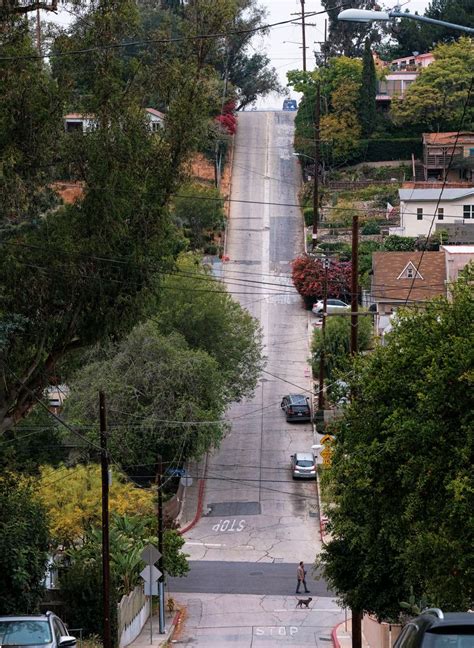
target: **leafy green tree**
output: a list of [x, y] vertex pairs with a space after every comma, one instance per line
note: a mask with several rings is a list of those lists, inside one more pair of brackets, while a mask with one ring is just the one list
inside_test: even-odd
[[[332, 0], [322, 0], [322, 5], [327, 11], [329, 19], [329, 32], [327, 42], [323, 45], [321, 49], [326, 58], [339, 56], [356, 57], [362, 56], [364, 46], [364, 42], [368, 37], [371, 42], [379, 42], [381, 35], [377, 30], [376, 26], [370, 24], [354, 23], [339, 21], [337, 17], [341, 10], [341, 5], [335, 5]], [[350, 0], [350, 2], [344, 5], [344, 8], [372, 9], [374, 5], [373, 0]]]
[[[437, 44], [443, 42], [448, 43], [458, 38], [459, 32], [447, 28], [409, 20], [402, 20], [390, 28], [390, 33], [397, 43], [390, 47], [387, 60], [412, 55], [414, 51], [422, 53], [430, 51]], [[471, 0], [432, 0], [425, 11], [424, 16], [460, 25], [472, 26], [474, 18], [474, 7]]]
[[321, 110], [320, 136], [321, 140], [321, 157], [327, 163], [346, 160], [356, 151], [361, 132], [358, 115], [359, 94], [362, 81], [362, 64], [360, 60], [342, 57], [329, 59], [327, 66], [308, 73], [293, 71], [288, 73], [288, 85], [304, 95], [300, 102], [295, 121], [295, 151], [314, 158], [314, 137], [316, 82], [320, 82]]
[[346, 606], [371, 612], [383, 619], [398, 619], [401, 602], [408, 598], [411, 588], [417, 600], [425, 595], [429, 603], [446, 611], [468, 609], [472, 601], [474, 521], [471, 514], [474, 489], [472, 469], [473, 429], [472, 369], [474, 357], [471, 341], [474, 333], [474, 297], [469, 282], [474, 271], [472, 267], [469, 276], [453, 285], [453, 300], [440, 299], [429, 302], [424, 311], [402, 310], [386, 344], [357, 360], [353, 376], [348, 380], [356, 397], [347, 408], [337, 428], [332, 467], [326, 474], [334, 494], [334, 505], [330, 512], [331, 539], [323, 548], [321, 560], [327, 580]]
[[[66, 380], [64, 358], [76, 351], [124, 334], [138, 321], [151, 285], [156, 286], [156, 268], [168, 268], [182, 245], [170, 221], [168, 208], [170, 197], [185, 176], [181, 168], [207, 128], [215, 78], [206, 61], [215, 44], [186, 38], [180, 48], [170, 48], [168, 66], [148, 48], [141, 65], [124, 60], [116, 45], [133, 35], [138, 23], [136, 2], [118, 0], [91, 7], [80, 33], [60, 41], [55, 50], [64, 66], [56, 71], [61, 87], [82, 98], [78, 108], [94, 117], [94, 129], [84, 137], [71, 137], [61, 153], [72, 177], [83, 183], [82, 200], [44, 215], [32, 228], [15, 228], [1, 241], [0, 272], [3, 281], [0, 317], [0, 430], [5, 431], [28, 414], [41, 391], [52, 379]], [[160, 135], [151, 135], [143, 111], [144, 98], [154, 89], [167, 105], [166, 126]], [[214, 32], [225, 30], [230, 9], [227, 2], [224, 8], [202, 0], [203, 14]], [[42, 103], [34, 102], [44, 121], [46, 112], [55, 119], [57, 98], [32, 87], [41, 98]], [[14, 95], [18, 111], [22, 100], [14, 73], [8, 74], [7, 96]], [[198, 5], [191, 3], [186, 28], [189, 36], [205, 27], [192, 19]], [[88, 49], [86, 64], [82, 55], [66, 56], [75, 49]], [[16, 60], [4, 63], [15, 70]], [[18, 46], [15, 53], [22, 55], [25, 49]]]
[[[320, 328], [314, 329], [312, 341], [312, 364], [314, 376], [319, 374], [321, 351], [324, 348], [324, 368], [326, 377], [330, 382], [350, 369], [350, 349], [351, 327], [350, 317], [327, 317], [324, 339]], [[371, 315], [358, 317], [358, 328], [357, 332], [358, 348], [361, 353], [371, 347], [373, 336], [373, 323]]]
[[248, 54], [242, 54], [234, 59], [230, 75], [231, 82], [237, 91], [237, 110], [241, 110], [258, 99], [268, 96], [271, 92], [282, 93], [283, 89], [279, 82], [277, 73], [274, 67], [270, 67], [270, 58], [264, 53], [256, 52], [250, 55]]
[[417, 79], [409, 87], [403, 99], [394, 99], [392, 103], [392, 113], [394, 121], [398, 124], [420, 124], [426, 129], [435, 131], [464, 129], [469, 130], [474, 127], [474, 106], [472, 100], [468, 101], [474, 66], [474, 49], [470, 39], [464, 37], [451, 44], [442, 44], [435, 48], [434, 52], [435, 60], [431, 65], [421, 71]]
[[[198, 457], [215, 445], [222, 438], [225, 426], [221, 418], [224, 408], [224, 382], [216, 360], [203, 350], [192, 349], [180, 333], [162, 334], [156, 322], [150, 321], [135, 327], [117, 346], [110, 347], [105, 359], [90, 363], [83, 368], [71, 383], [71, 395], [66, 403], [66, 415], [79, 421], [98, 421], [97, 394], [100, 388], [107, 394], [108, 418], [111, 430], [109, 438], [110, 451], [115, 460], [124, 466], [149, 464], [153, 467], [159, 452], [166, 461], [178, 466], [185, 458]], [[96, 433], [90, 435], [96, 440]]]
[[20, 478], [15, 473], [5, 472], [0, 477], [0, 614], [27, 614], [36, 612], [43, 593], [43, 581], [46, 569], [49, 537], [45, 510], [36, 497], [34, 483]]
[[184, 234], [188, 236], [190, 249], [201, 249], [205, 246], [206, 236], [224, 228], [224, 215], [223, 202], [219, 190], [214, 187], [205, 186], [194, 183], [180, 188], [179, 193], [173, 200], [173, 216], [179, 226], [184, 227]]
[[376, 126], [376, 89], [377, 83], [375, 66], [370, 41], [366, 38], [364, 50], [363, 61], [362, 82], [360, 87], [359, 104], [359, 117], [362, 130], [362, 134], [366, 137], [370, 136], [373, 132]]
[[[54, 161], [57, 154], [57, 144], [61, 137], [61, 93], [57, 85], [49, 76], [46, 65], [41, 62], [25, 58], [14, 62], [6, 61], [2, 62], [0, 104], [0, 233], [15, 226], [34, 223], [49, 209], [56, 206], [59, 202], [47, 185], [53, 178]], [[0, 52], [3, 57], [30, 56], [35, 54], [25, 20], [17, 18], [8, 23], [8, 28], [2, 26], [0, 38]]]
[[217, 362], [218, 369], [224, 384], [224, 397], [227, 404], [251, 396], [255, 388], [263, 366], [261, 332], [258, 322], [232, 298], [221, 282], [215, 280], [208, 269], [203, 267], [198, 257], [191, 255], [181, 255], [178, 264], [178, 273], [169, 275], [164, 281], [159, 306], [154, 318], [162, 332], [167, 335], [174, 331], [183, 336], [192, 349], [204, 351]]
[[241, 110], [253, 102], [259, 97], [266, 97], [269, 93], [282, 91], [275, 68], [269, 66], [270, 60], [264, 52], [254, 51], [251, 42], [256, 33], [266, 34], [267, 30], [261, 29], [257, 32], [251, 31], [263, 26], [267, 11], [253, 0], [236, 0], [234, 4], [233, 16], [230, 21], [233, 33], [229, 33], [222, 41], [216, 53], [213, 63], [221, 79], [223, 93], [226, 101], [231, 100], [236, 100], [237, 110]]
[[2, 440], [0, 459], [0, 472], [8, 469], [26, 475], [38, 475], [40, 464], [49, 464], [55, 467], [67, 459], [69, 451], [65, 444], [64, 428], [44, 409], [37, 407], [32, 411], [27, 420], [22, 421], [16, 426], [6, 431]]

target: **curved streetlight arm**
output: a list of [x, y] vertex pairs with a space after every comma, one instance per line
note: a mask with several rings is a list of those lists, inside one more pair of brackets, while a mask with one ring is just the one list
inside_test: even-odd
[[397, 8], [389, 11], [359, 10], [361, 9], [348, 9], [343, 11], [338, 14], [338, 20], [354, 22], [358, 22], [387, 21], [393, 18], [405, 18], [449, 28], [460, 31], [463, 31], [469, 34], [474, 34], [474, 28], [434, 19], [424, 16], [402, 12]]
[[389, 12], [389, 17], [402, 18], [407, 17], [411, 19], [452, 29], [456, 30], [463, 31], [470, 34], [474, 34], [474, 28], [469, 27], [456, 24], [440, 20], [433, 19], [428, 17], [414, 14], [405, 13], [395, 10]]

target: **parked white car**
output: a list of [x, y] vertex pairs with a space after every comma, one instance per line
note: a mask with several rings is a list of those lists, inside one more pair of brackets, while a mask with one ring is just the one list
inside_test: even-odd
[[[336, 314], [341, 313], [350, 309], [352, 307], [341, 300], [333, 298], [329, 298], [331, 299], [327, 299], [327, 314]], [[312, 310], [313, 314], [321, 317], [324, 310], [324, 300], [319, 300], [313, 305]]]

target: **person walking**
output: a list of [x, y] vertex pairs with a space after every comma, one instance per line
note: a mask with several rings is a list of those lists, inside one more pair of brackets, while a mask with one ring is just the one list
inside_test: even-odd
[[305, 592], [305, 593], [309, 593], [311, 591], [307, 588], [306, 581], [306, 571], [304, 567], [304, 562], [302, 561], [301, 560], [297, 568], [297, 583], [296, 592], [298, 595], [301, 584], [303, 584]]

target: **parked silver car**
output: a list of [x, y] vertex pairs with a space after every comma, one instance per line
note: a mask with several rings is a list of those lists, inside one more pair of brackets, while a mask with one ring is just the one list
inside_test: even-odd
[[300, 478], [311, 479], [315, 479], [316, 475], [316, 463], [314, 454], [309, 452], [299, 452], [291, 455], [291, 470], [293, 479]]
[[[331, 298], [327, 300], [327, 313], [332, 314], [339, 314], [345, 311], [350, 310], [351, 306], [339, 299]], [[324, 309], [324, 300], [319, 300], [312, 306], [312, 311], [315, 315], [322, 316]]]
[[11, 646], [20, 647], [27, 646], [30, 648], [74, 648], [77, 642], [76, 638], [70, 635], [64, 623], [53, 612], [46, 612], [45, 614], [39, 615], [5, 616], [0, 616], [0, 647]]

